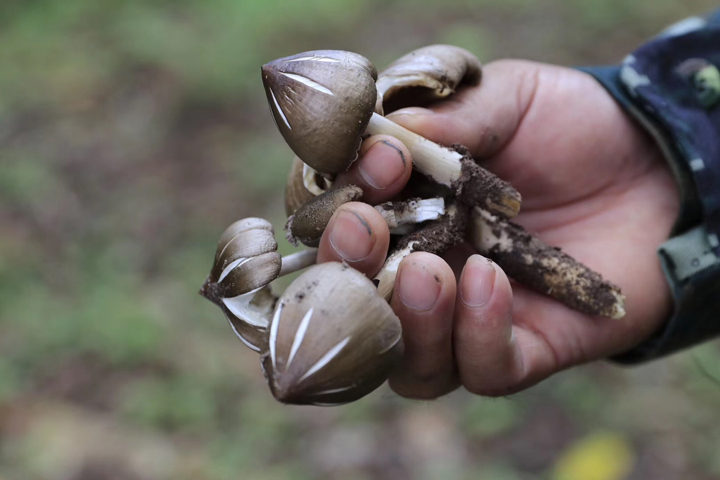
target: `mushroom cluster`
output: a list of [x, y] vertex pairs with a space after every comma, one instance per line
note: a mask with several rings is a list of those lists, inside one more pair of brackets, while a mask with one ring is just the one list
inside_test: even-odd
[[[616, 318], [624, 316], [624, 299], [619, 288], [571, 257], [547, 245], [510, 220], [520, 211], [521, 196], [511, 185], [479, 166], [461, 145], [446, 149], [384, 118], [384, 113], [408, 106], [422, 106], [442, 101], [463, 86], [478, 86], [482, 76], [481, 63], [467, 50], [447, 45], [435, 45], [410, 52], [379, 74], [369, 60], [355, 53], [329, 50], [307, 52], [269, 62], [262, 67], [262, 78], [271, 112], [280, 132], [296, 156], [291, 165], [285, 192], [286, 238], [295, 245], [301, 243], [311, 248], [283, 258], [278, 255], [272, 225], [256, 217], [235, 222], [221, 236], [211, 271], [200, 293], [221, 308], [239, 339], [261, 356], [261, 364], [274, 398], [289, 404], [336, 405], [357, 400], [384, 383], [403, 351], [401, 324], [389, 306], [400, 261], [414, 251], [438, 253], [466, 240], [481, 253], [497, 262], [515, 280], [587, 314]], [[357, 158], [363, 138], [379, 133], [396, 137], [409, 148], [416, 172], [400, 201], [375, 206], [397, 238], [384, 266], [373, 281], [346, 265], [337, 263], [315, 265], [317, 245], [333, 213], [344, 203], [362, 200], [363, 190], [351, 185], [333, 187], [334, 176], [347, 170]], [[308, 267], [278, 298], [271, 291], [269, 285], [277, 277]], [[420, 199], [408, 192], [426, 192]]]

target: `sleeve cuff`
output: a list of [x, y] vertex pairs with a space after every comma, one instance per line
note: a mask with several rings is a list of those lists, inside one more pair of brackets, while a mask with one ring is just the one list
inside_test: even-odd
[[[720, 11], [707, 19], [695, 17], [675, 25], [637, 52], [638, 58], [631, 56], [620, 66], [579, 68], [600, 82], [627, 113], [639, 123], [654, 139], [666, 158], [680, 189], [681, 209], [670, 239], [659, 248], [658, 255], [675, 300], [674, 314], [656, 334], [630, 351], [616, 356], [611, 360], [625, 364], [636, 364], [676, 352], [720, 335], [720, 260], [716, 223], [708, 220], [716, 211], [717, 197], [712, 193], [720, 191], [720, 186], [712, 179], [720, 166], [720, 150], [714, 147], [720, 136], [720, 105], [706, 103], [707, 97], [692, 97], [697, 93], [678, 77], [679, 65], [700, 59], [716, 69], [720, 62], [720, 51], [707, 48], [720, 43], [708, 39], [720, 39]], [[698, 161], [704, 159], [702, 169]]]

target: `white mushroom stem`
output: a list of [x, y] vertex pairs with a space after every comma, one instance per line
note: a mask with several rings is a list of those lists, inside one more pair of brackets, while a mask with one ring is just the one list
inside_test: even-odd
[[385, 300], [389, 302], [392, 296], [396, 277], [399, 266], [403, 259], [414, 252], [414, 247], [417, 242], [410, 242], [407, 246], [394, 252], [387, 258], [385, 263], [380, 271], [374, 279], [377, 286], [378, 292]]
[[463, 156], [457, 152], [441, 146], [415, 133], [380, 115], [373, 113], [365, 133], [372, 135], [382, 134], [392, 136], [398, 139], [407, 147], [411, 154], [415, 165], [420, 172], [443, 185], [450, 186], [462, 176], [462, 166], [461, 161]]
[[282, 266], [278, 277], [290, 274], [315, 264], [317, 260], [318, 249], [314, 248], [310, 248], [282, 257]]
[[374, 279], [379, 294], [384, 298], [389, 301], [392, 295], [399, 266], [403, 259], [414, 252], [422, 251], [439, 254], [461, 241], [464, 237], [467, 215], [458, 211], [458, 207], [452, 204], [447, 207], [447, 213], [443, 218], [430, 223], [403, 239], [397, 249], [389, 255], [383, 266]]
[[393, 229], [403, 225], [416, 224], [432, 220], [436, 220], [445, 214], [445, 202], [443, 198], [432, 198], [430, 199], [412, 200], [400, 203], [400, 208], [395, 208], [396, 204], [390, 202], [376, 206], [375, 208], [384, 218], [389, 228]]
[[[332, 186], [332, 182], [323, 176], [311, 167], [306, 164], [303, 164], [303, 184], [308, 191], [314, 195], [319, 195], [323, 193]], [[320, 178], [322, 186], [317, 183]]]
[[365, 133], [370, 135], [383, 134], [393, 136], [405, 144], [412, 156], [414, 164], [418, 171], [439, 184], [455, 188], [466, 204], [480, 206], [506, 218], [511, 218], [517, 215], [520, 209], [521, 197], [519, 193], [514, 187], [478, 165], [470, 158], [455, 151], [439, 145], [411, 131], [380, 115], [373, 113]]

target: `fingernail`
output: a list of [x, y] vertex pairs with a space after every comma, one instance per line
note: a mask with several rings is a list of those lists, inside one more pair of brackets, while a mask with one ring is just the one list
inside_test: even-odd
[[423, 311], [430, 310], [436, 303], [442, 288], [442, 282], [439, 275], [427, 264], [412, 259], [409, 263], [403, 264], [399, 273], [396, 287], [396, 291], [402, 303], [410, 309], [417, 311]]
[[460, 292], [463, 303], [469, 307], [478, 307], [486, 305], [489, 301], [493, 292], [496, 276], [496, 270], [493, 262], [479, 255], [473, 255], [468, 260], [464, 268], [460, 284]]
[[373, 158], [370, 160], [360, 161], [358, 165], [358, 169], [361, 176], [368, 184], [377, 189], [385, 189], [389, 187], [399, 180], [404, 175], [407, 160], [402, 150], [397, 146], [386, 140], [380, 140], [371, 146], [366, 155], [372, 152]]
[[374, 238], [369, 224], [362, 215], [346, 208], [340, 212], [333, 223], [329, 239], [332, 246], [337, 253], [345, 260], [349, 262], [357, 262], [362, 260], [370, 254], [374, 244]]

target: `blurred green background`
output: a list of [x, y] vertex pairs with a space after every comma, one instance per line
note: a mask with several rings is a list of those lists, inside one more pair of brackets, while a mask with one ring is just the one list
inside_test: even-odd
[[[282, 189], [291, 154], [274, 128], [260, 83], [259, 66], [275, 58], [313, 49], [346, 49], [361, 53], [381, 67], [411, 49], [431, 43], [453, 43], [470, 49], [484, 61], [502, 57], [519, 57], [567, 65], [613, 63], [670, 22], [717, 7], [713, 0], [591, 0], [535, 2], [528, 0], [363, 1], [359, 0], [2, 0], [0, 14], [0, 480], [327, 479], [639, 480], [720, 479], [720, 350], [715, 343], [646, 366], [627, 370], [603, 363], [575, 369], [508, 399], [482, 399], [460, 392], [431, 403], [402, 400], [384, 388], [355, 404], [332, 409], [285, 407], [274, 402], [264, 384], [256, 356], [236, 339], [219, 310], [196, 294], [209, 269], [218, 235], [233, 220], [251, 215], [269, 218], [283, 234]], [[279, 237], [283, 253], [291, 248]]]

